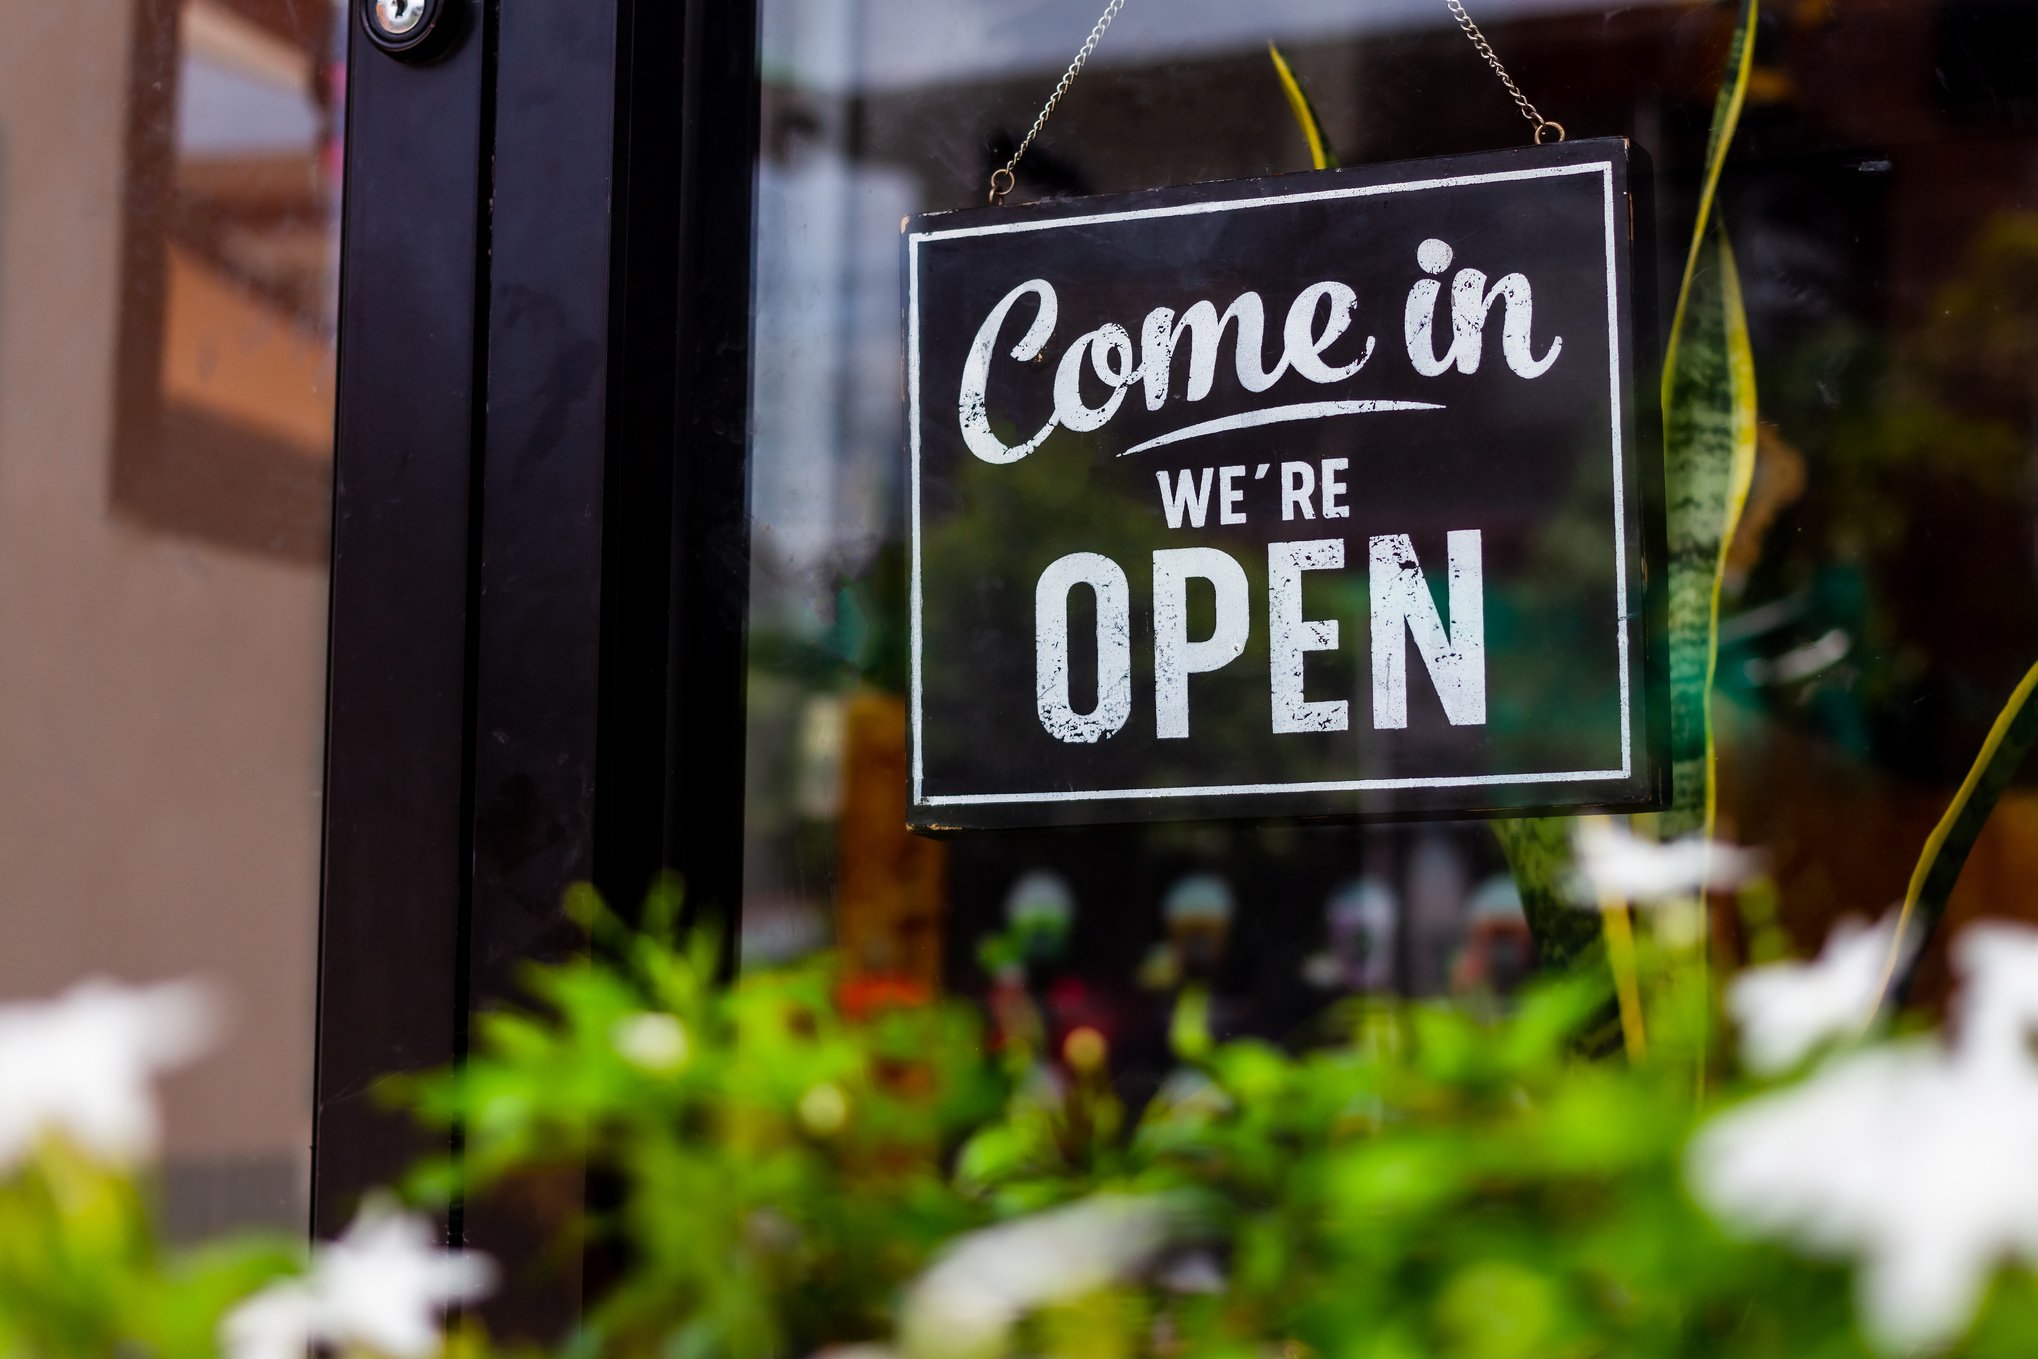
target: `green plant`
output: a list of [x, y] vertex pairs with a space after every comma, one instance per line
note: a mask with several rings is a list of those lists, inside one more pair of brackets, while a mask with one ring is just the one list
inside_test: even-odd
[[156, 1211], [152, 1166], [158, 1119], [152, 1080], [202, 1053], [218, 1023], [209, 993], [189, 982], [138, 988], [91, 980], [52, 1000], [0, 1005], [0, 1359], [97, 1359], [117, 1355], [199, 1359], [225, 1351], [237, 1359], [300, 1359], [317, 1345], [344, 1359], [425, 1359], [444, 1348], [438, 1309], [477, 1296], [489, 1283], [487, 1262], [435, 1249], [427, 1226], [376, 1200], [343, 1239], [310, 1252], [281, 1237], [243, 1235], [189, 1250], [166, 1245]]
[[1997, 717], [1960, 788], [1928, 838], [1907, 887], [1884, 972], [1882, 1000], [1901, 1002], [1908, 989], [1910, 971], [1923, 951], [1923, 943], [1935, 932], [1967, 856], [1998, 800], [2038, 737], [2038, 706], [2032, 699], [2038, 688], [2038, 665], [2034, 665], [2017, 685]]
[[[468, 1129], [469, 1162], [427, 1176], [427, 1187], [482, 1192], [519, 1172], [584, 1163], [618, 1185], [618, 1211], [584, 1225], [632, 1262], [621, 1284], [594, 1309], [576, 1351], [619, 1355], [804, 1353], [842, 1344], [887, 1344], [919, 1359], [982, 1359], [1005, 1354], [1235, 1354], [1747, 1356], [1870, 1355], [1874, 1334], [1857, 1326], [1844, 1264], [1731, 1235], [1686, 1189], [1688, 1147], [1716, 1115], [1690, 1101], [1688, 1067], [1708, 1025], [1707, 981], [1666, 929], [1643, 933], [1637, 947], [1651, 1045], [1640, 1061], [1599, 1061], [1578, 1051], [1601, 1002], [1596, 983], [1575, 975], [1543, 979], [1513, 1007], [1364, 1002], [1340, 1007], [1292, 1051], [1255, 1041], [1213, 1042], [1192, 988], [1174, 1025], [1179, 1068], [1143, 1109], [1122, 1102], [1102, 1035], [1077, 1029], [1053, 1060], [1024, 1045], [987, 1047], [973, 1007], [958, 1001], [893, 1001], [868, 1010], [820, 964], [714, 984], [712, 942], [624, 931], [584, 892], [575, 909], [595, 927], [599, 957], [532, 971], [534, 1008], [492, 1017], [466, 1069], [409, 1087], [434, 1119]], [[1785, 1099], [1857, 1057], [1806, 1062], [1825, 1043], [1848, 1049], [1871, 1011], [1879, 937], [1862, 937], [1838, 960], [1760, 973], [1740, 1017], [1768, 1034], [1763, 1065], [1787, 1079], [1738, 1082], [1724, 1092], [1728, 1121], [1741, 1098]], [[2028, 1279], [2014, 1274], [1995, 1290], [1959, 1354], [1990, 1354], [2037, 1313]], [[1805, 999], [1836, 994], [1845, 1001], [1805, 1022]], [[2038, 1066], [2007, 1074], [2017, 1091], [2038, 1090]]]
[[79, 1147], [63, 1136], [49, 1136], [30, 1159], [0, 1176], [0, 1355], [12, 1359], [95, 1359], [129, 1352], [169, 1359], [215, 1355], [218, 1331], [226, 1313], [247, 1295], [293, 1268], [298, 1252], [283, 1240], [243, 1239], [178, 1251], [163, 1243], [146, 1179]]
[[882, 1334], [886, 1298], [922, 1267], [939, 1242], [985, 1219], [981, 1208], [950, 1185], [945, 1169], [963, 1134], [998, 1103], [998, 1071], [984, 1060], [980, 1022], [962, 1006], [903, 1006], [842, 992], [832, 971], [818, 964], [754, 975], [729, 988], [717, 984], [718, 943], [708, 931], [668, 943], [678, 899], [668, 888], [651, 898], [642, 932], [624, 927], [587, 889], [574, 891], [569, 910], [590, 929], [591, 956], [530, 973], [536, 1009], [492, 1013], [479, 1023], [476, 1052], [457, 1073], [404, 1087], [428, 1121], [464, 1131], [462, 1155], [422, 1171], [413, 1186], [426, 1197], [489, 1192], [510, 1179], [556, 1168], [596, 1167], [621, 1188], [614, 1209], [585, 1229], [627, 1242], [632, 1268], [589, 1317], [589, 1343], [606, 1351], [751, 1356], [796, 1353]]
[[1667, 575], [1671, 716], [1672, 802], [1659, 827], [1666, 836], [1714, 833], [1717, 789], [1711, 700], [1717, 665], [1719, 608], [1726, 553], [1746, 500], [1754, 468], [1756, 417], [1753, 363], [1737, 268], [1716, 200], [1725, 157], [1739, 122], [1753, 60], [1757, 0], [1742, 0], [1708, 141], [1698, 212], [1665, 356], [1662, 389], [1670, 561]]
[[[1579, 858], [1608, 881], [1570, 886], [1575, 900], [1623, 895], [1666, 915], [1634, 942], [1649, 1044], [1624, 1062], [1581, 1051], [1603, 1002], [1591, 976], [1550, 975], [1510, 1003], [1347, 1002], [1289, 1046], [1212, 1039], [1203, 994], [1187, 989], [1172, 1026], [1177, 1068], [1143, 1106], [1126, 1101], [1103, 1034], [1078, 1028], [1050, 1055], [1023, 1019], [987, 1033], [973, 1003], [845, 986], [825, 962], [723, 979], [713, 932], [673, 933], [677, 898], [663, 890], [632, 929], [582, 889], [572, 907], [591, 933], [588, 957], [530, 969], [529, 1002], [488, 1016], [463, 1068], [390, 1085], [433, 1123], [464, 1129], [465, 1155], [420, 1170], [414, 1197], [482, 1196], [564, 1168], [608, 1186], [562, 1247], [601, 1246], [625, 1264], [561, 1354], [758, 1356], [871, 1345], [915, 1359], [1305, 1353], [1498, 1359], [1555, 1354], [1636, 1358], [2022, 1354], [2038, 1302], [2026, 1265], [2038, 1261], [2038, 1182], [2024, 1168], [2038, 1129], [2038, 1063], [2029, 1046], [2038, 934], [2002, 925], [1962, 936], [1959, 1037], [1869, 1037], [1891, 925], [1837, 935], [1816, 963], [1774, 962], [1741, 975], [1727, 992], [1745, 1058], [1704, 1108], [1689, 1099], [1688, 1069], [1709, 1025], [1710, 985], [1683, 942], [1692, 856], [1609, 833]], [[145, 1007], [109, 1030], [103, 996], [79, 1012], [107, 1061], [48, 1066], [71, 1000], [0, 1019], [0, 1356], [295, 1354], [317, 1340], [348, 1356], [423, 1359], [440, 1348], [432, 1316], [487, 1283], [482, 1263], [433, 1250], [424, 1224], [382, 1204], [311, 1259], [258, 1240], [182, 1255], [161, 1246], [148, 1206], [141, 1078], [167, 1063]], [[1743, 858], [1721, 855], [1708, 871], [1736, 883], [1765, 953], [1764, 887]], [[453, 1336], [463, 1357], [491, 1348], [471, 1325]]]

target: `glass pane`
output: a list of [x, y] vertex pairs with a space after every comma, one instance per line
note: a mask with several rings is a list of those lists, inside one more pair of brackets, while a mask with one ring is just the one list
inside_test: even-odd
[[0, 53], [0, 638], [0, 878], [7, 886], [0, 997], [42, 996], [95, 973], [135, 982], [190, 975], [210, 980], [230, 1007], [231, 1025], [217, 1052], [169, 1085], [165, 1186], [171, 1229], [185, 1234], [245, 1221], [302, 1229], [307, 1192], [319, 844], [344, 7], [322, 0], [187, 0], [183, 3], [30, 7], [15, 17]]
[[[1533, 965], [1533, 945], [1490, 827], [1466, 821], [1395, 827], [1209, 824], [914, 839], [903, 830], [905, 649], [899, 220], [909, 213], [977, 205], [1097, 16], [1093, 0], [765, 1], [764, 117], [756, 249], [752, 620], [744, 946], [747, 962], [837, 946], [853, 975], [983, 993], [994, 989], [999, 937], [1013, 920], [1069, 919], [1068, 936], [1024, 969], [1064, 1025], [1091, 1022], [1156, 1065], [1168, 994], [1186, 976], [1213, 977], [1223, 1029], [1286, 1037], [1328, 998], [1357, 991], [1506, 990]], [[1813, 943], [1843, 914], [1877, 916], [1901, 896], [1920, 847], [2038, 645], [2030, 360], [2038, 323], [2038, 211], [2028, 185], [2038, 145], [2029, 7], [1994, 0], [1909, 0], [1880, 6], [1784, 6], [1764, 22], [1746, 117], [1724, 181], [1720, 209], [1741, 263], [1761, 402], [1761, 449], [1749, 511], [1729, 555], [1719, 682], [1720, 834], [1769, 850], [1789, 930]], [[1310, 160], [1266, 54], [1270, 38], [1289, 55], [1346, 165], [1523, 145], [1530, 130], [1438, 0], [1180, 1], [1127, 7], [1021, 167], [1019, 197], [1082, 195], [1306, 170]], [[1607, 7], [1564, 0], [1491, 0], [1474, 10], [1526, 93], [1575, 136], [1628, 135], [1653, 158], [1658, 216], [1652, 255], [1665, 317], [1681, 276], [1732, 7], [1670, 0]], [[2038, 801], [2021, 785], [2006, 796], [1954, 897], [1954, 918], [2021, 911], [2020, 874], [2038, 852]]]

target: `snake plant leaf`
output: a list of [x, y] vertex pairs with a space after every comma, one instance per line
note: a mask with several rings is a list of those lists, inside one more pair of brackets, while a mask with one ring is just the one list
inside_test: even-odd
[[[1707, 146], [1698, 213], [1672, 328], [1662, 383], [1670, 525], [1669, 618], [1672, 679], [1673, 809], [1658, 820], [1664, 835], [1711, 829], [1714, 789], [1709, 702], [1717, 648], [1718, 596], [1726, 552], [1752, 480], [1755, 430], [1755, 387], [1744, 311], [1730, 247], [1713, 211], [1721, 170], [1743, 107], [1752, 63], [1756, 0], [1742, 0]], [[1573, 873], [1569, 821], [1555, 817], [1495, 822], [1544, 965], [1564, 968], [1599, 954], [1599, 924], [1564, 900], [1562, 889]]]
[[1741, 0], [1726, 62], [1725, 75], [1715, 102], [1714, 115], [1709, 131], [1694, 228], [1671, 335], [1671, 354], [1666, 357], [1664, 381], [1666, 403], [1679, 333], [1706, 232], [1712, 220], [1718, 186], [1728, 150], [1737, 127], [1745, 101], [1752, 68], [1755, 28], [1759, 15], [1758, 0]]
[[1268, 50], [1289, 106], [1307, 141], [1314, 169], [1338, 168], [1340, 162], [1324, 131], [1313, 104], [1284, 56], [1275, 44], [1269, 41]]
[[1573, 820], [1556, 817], [1528, 817], [1494, 821], [1493, 827], [1509, 865], [1527, 922], [1536, 942], [1539, 962], [1545, 970], [1568, 970], [1596, 954], [1602, 938], [1597, 915], [1574, 904], [1571, 895], [1575, 876], [1571, 840]]
[[1756, 400], [1752, 356], [1734, 256], [1723, 229], [1715, 221], [1707, 226], [1687, 279], [1664, 405], [1669, 562], [1667, 571], [1672, 803], [1657, 825], [1664, 838], [1695, 833], [1711, 837], [1716, 819], [1715, 749], [1710, 707], [1716, 671], [1719, 609], [1726, 554], [1753, 480], [1756, 442]]
[[1717, 660], [1719, 600], [1727, 552], [1752, 482], [1756, 441], [1756, 390], [1745, 313], [1733, 255], [1714, 203], [1722, 167], [1743, 107], [1752, 63], [1756, 0], [1742, 1], [1709, 139], [1697, 219], [1671, 331], [1662, 384], [1668, 517], [1668, 565], [1672, 806], [1657, 822], [1661, 835], [1712, 834], [1716, 817], [1714, 735], [1710, 707]]
[[1579, 907], [1572, 898], [1576, 875], [1571, 838], [1574, 821], [1557, 817], [1528, 817], [1494, 821], [1493, 829], [1507, 859], [1536, 948], [1538, 968], [1550, 973], [1570, 973], [1606, 986], [1596, 1016], [1575, 1039], [1578, 1049], [1588, 1055], [1603, 1056], [1633, 1044], [1629, 1034], [1632, 1019], [1616, 999], [1626, 979], [1615, 977], [1601, 913]]
[[1924, 953], [1923, 945], [1943, 917], [1948, 900], [1974, 844], [1999, 799], [2038, 736], [2038, 664], [2023, 676], [1996, 718], [1962, 784], [1926, 842], [1909, 881], [1884, 978], [1882, 1001], [1903, 1002]]

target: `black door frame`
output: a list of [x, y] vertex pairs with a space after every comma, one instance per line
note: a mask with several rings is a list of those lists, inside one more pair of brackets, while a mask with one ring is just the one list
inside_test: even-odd
[[[375, 1097], [378, 1077], [459, 1062], [473, 1015], [513, 994], [520, 965], [578, 947], [559, 905], [564, 887], [590, 878], [626, 907], [662, 867], [680, 871], [695, 907], [733, 917], [741, 880], [742, 661], [749, 564], [746, 486], [750, 234], [757, 124], [756, 7], [751, 0], [579, 0], [573, 6], [450, 0], [472, 6], [460, 40], [427, 65], [388, 55], [354, 32], [348, 74], [324, 846], [311, 1227], [321, 1237], [343, 1229], [364, 1192], [391, 1181], [433, 1143]], [[515, 1276], [547, 1225], [520, 1202], [455, 1204], [443, 1225], [448, 1240], [496, 1253]], [[510, 1292], [503, 1320], [514, 1329], [553, 1324], [578, 1301], [577, 1279], [559, 1291]]]

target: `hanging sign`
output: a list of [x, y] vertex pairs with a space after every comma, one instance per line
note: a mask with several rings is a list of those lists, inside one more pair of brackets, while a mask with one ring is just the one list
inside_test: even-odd
[[1647, 581], [1660, 577], [1660, 472], [1652, 372], [1639, 364], [1637, 209], [1626, 142], [1605, 139], [1411, 163], [910, 218], [903, 229], [910, 561], [909, 821], [920, 830], [1201, 817], [1450, 815], [1656, 805], [1664, 788], [1660, 639]]

